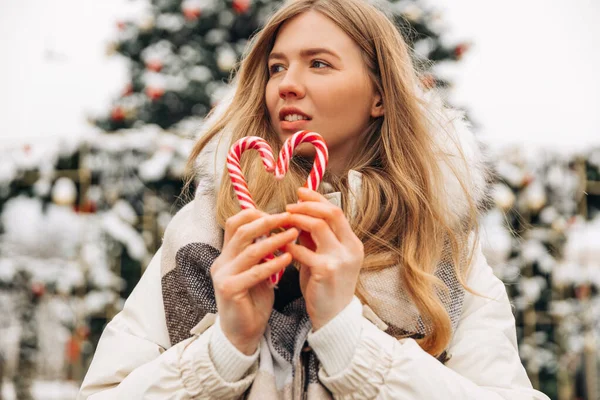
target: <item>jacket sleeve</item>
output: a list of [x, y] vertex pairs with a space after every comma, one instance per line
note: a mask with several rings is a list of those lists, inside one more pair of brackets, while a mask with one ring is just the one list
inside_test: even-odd
[[[495, 277], [479, 246], [467, 282], [469, 287], [488, 298], [466, 292], [462, 316], [448, 349], [451, 358], [445, 365], [421, 349], [414, 339], [398, 340], [387, 334], [361, 315], [362, 306], [356, 296], [348, 307], [328, 324], [309, 336], [309, 342], [322, 363], [319, 373], [320, 380], [333, 394], [336, 399], [435, 399], [538, 400], [548, 400], [547, 396], [533, 389], [518, 354], [515, 323], [508, 297], [503, 283]], [[334, 346], [335, 338], [352, 329], [361, 332], [356, 344], [350, 351], [351, 357], [340, 353], [348, 350], [349, 346]], [[345, 366], [339, 362], [350, 359]], [[333, 372], [328, 375], [327, 368]]]
[[[228, 343], [220, 331], [220, 326], [211, 320], [208, 324], [201, 322], [192, 330], [193, 336], [171, 347], [165, 320], [160, 281], [160, 254], [159, 250], [120, 312], [107, 325], [100, 340], [92, 362], [80, 389], [78, 399], [100, 400], [107, 399], [227, 399], [240, 397], [254, 380], [258, 366], [258, 352], [241, 361], [237, 354], [227, 352], [236, 348], [219, 345], [219, 362], [213, 362], [213, 354], [210, 350], [214, 343]], [[224, 365], [223, 360], [247, 364], [241, 367], [242, 374], [226, 374], [238, 380], [232, 381], [224, 378], [215, 364]], [[201, 326], [210, 326], [203, 330]]]

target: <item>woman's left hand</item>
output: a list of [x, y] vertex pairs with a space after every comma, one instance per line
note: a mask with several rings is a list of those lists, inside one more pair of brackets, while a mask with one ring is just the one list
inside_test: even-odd
[[301, 264], [300, 273], [300, 285], [306, 304], [307, 311], [315, 332], [332, 319], [352, 301], [364, 257], [363, 244], [353, 231], [341, 208], [334, 205], [319, 193], [305, 188], [299, 188], [298, 193], [301, 203], [287, 205], [286, 209], [291, 213], [290, 223], [302, 231], [299, 240], [301, 244], [288, 244], [285, 249]]

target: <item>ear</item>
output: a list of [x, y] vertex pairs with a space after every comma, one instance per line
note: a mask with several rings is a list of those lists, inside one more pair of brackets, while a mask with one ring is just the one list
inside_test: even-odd
[[380, 94], [376, 93], [373, 97], [373, 100], [371, 110], [371, 117], [376, 118], [380, 117], [384, 115], [384, 108], [382, 99]]

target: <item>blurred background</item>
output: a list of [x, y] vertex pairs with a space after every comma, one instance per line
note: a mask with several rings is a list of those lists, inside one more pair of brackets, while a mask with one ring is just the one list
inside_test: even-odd
[[[0, 114], [2, 125], [0, 132], [0, 399], [74, 399], [104, 326], [120, 309], [160, 244], [167, 223], [180, 206], [184, 163], [206, 113], [219, 102], [231, 72], [251, 36], [281, 2], [271, 0], [0, 0]], [[509, 0], [493, 3], [470, 0], [380, 0], [390, 11], [414, 53], [414, 64], [425, 71], [422, 82], [441, 91], [451, 105], [465, 110], [475, 133], [490, 152], [496, 176], [493, 207], [482, 219], [484, 252], [496, 275], [505, 282], [514, 307], [521, 358], [535, 387], [557, 400], [600, 398], [599, 334], [600, 330], [600, 83], [600, 2], [586, 1]]]

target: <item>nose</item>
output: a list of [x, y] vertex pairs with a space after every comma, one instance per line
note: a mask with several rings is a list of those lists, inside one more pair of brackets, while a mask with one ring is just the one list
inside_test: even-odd
[[294, 69], [290, 67], [285, 74], [285, 75], [281, 80], [279, 84], [279, 94], [282, 99], [286, 99], [293, 96], [300, 98], [304, 97], [305, 93], [305, 89], [298, 74]]

